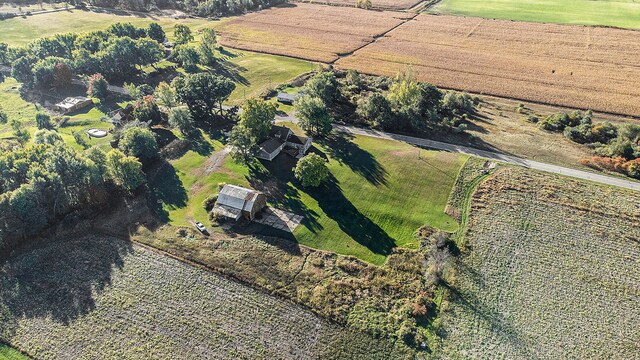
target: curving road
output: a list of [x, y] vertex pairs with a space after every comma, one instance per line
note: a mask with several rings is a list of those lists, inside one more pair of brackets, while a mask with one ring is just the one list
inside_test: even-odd
[[[489, 151], [481, 150], [469, 147], [442, 142], [409, 136], [390, 133], [371, 129], [354, 127], [355, 126], [333, 125], [335, 130], [355, 135], [359, 135], [399, 141], [427, 148], [465, 154], [478, 157], [507, 163], [533, 169], [561, 175], [636, 191], [640, 191], [640, 182], [633, 181], [585, 171], [544, 163]], [[277, 117], [275, 122], [288, 122], [297, 123], [298, 121], [294, 116], [287, 116], [285, 117]]]

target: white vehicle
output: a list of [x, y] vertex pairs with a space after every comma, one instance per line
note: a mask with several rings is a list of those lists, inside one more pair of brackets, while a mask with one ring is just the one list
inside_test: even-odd
[[196, 222], [195, 225], [198, 230], [202, 233], [206, 233], [207, 232], [207, 228], [200, 222]]

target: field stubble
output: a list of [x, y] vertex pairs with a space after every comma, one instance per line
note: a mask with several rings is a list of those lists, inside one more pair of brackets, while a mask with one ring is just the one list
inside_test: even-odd
[[410, 70], [419, 80], [430, 82], [441, 87], [574, 108], [589, 109], [615, 114], [640, 116], [640, 90], [635, 83], [640, 76], [637, 55], [640, 51], [640, 32], [620, 29], [520, 22], [422, 14], [411, 20], [414, 14], [388, 11], [377, 12], [345, 7], [298, 4], [290, 7], [282, 7], [250, 14], [231, 20], [220, 26], [221, 42], [225, 46], [302, 58], [327, 63], [335, 62], [337, 67], [354, 69], [369, 74], [395, 76], [398, 72]]
[[535, 358], [546, 359], [569, 358], [594, 358], [629, 359], [638, 357], [640, 338], [636, 330], [640, 315], [640, 204], [638, 194], [538, 173], [528, 173], [523, 169], [501, 169], [480, 186], [474, 196], [466, 239], [467, 245], [459, 264], [452, 309], [445, 315], [446, 343], [446, 358]]
[[298, 4], [282, 7], [278, 7], [242, 16], [224, 23], [218, 29], [221, 35], [221, 45], [247, 50], [290, 56], [328, 63], [338, 59], [339, 55], [349, 53], [367, 44], [413, 15], [408, 13], [385, 11], [369, 11], [361, 9], [307, 4]]
[[446, 16], [421, 15], [352, 55], [338, 60], [337, 65], [343, 68], [354, 68], [363, 72], [390, 75], [409, 69], [421, 80], [443, 87], [543, 103], [629, 115], [640, 116], [640, 104], [636, 100], [640, 95], [636, 82], [640, 75], [636, 54], [640, 53], [640, 32], [629, 30], [517, 22]]
[[323, 320], [306, 309], [206, 271], [124, 241], [106, 237], [87, 237], [80, 239], [51, 243], [46, 246], [12, 258], [0, 270], [0, 340], [5, 341], [37, 358], [75, 358], [79, 359], [112, 358], [258, 358], [278, 359], [299, 358], [382, 358], [397, 357], [392, 342], [375, 339], [361, 333], [348, 330]]

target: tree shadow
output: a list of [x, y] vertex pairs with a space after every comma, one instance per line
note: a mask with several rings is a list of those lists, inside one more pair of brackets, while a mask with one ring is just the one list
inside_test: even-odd
[[186, 137], [191, 143], [191, 149], [200, 155], [205, 156], [209, 156], [214, 151], [213, 147], [204, 137], [201, 132], [196, 129], [194, 131], [190, 131]]
[[261, 165], [251, 165], [249, 175], [246, 177], [253, 187], [266, 193], [270, 203], [275, 207], [304, 216], [302, 224], [315, 234], [324, 228], [318, 222], [319, 214], [308, 208], [301, 199], [301, 190], [317, 201], [322, 211], [339, 225], [340, 229], [355, 241], [369, 249], [376, 254], [389, 255], [396, 246], [394, 240], [381, 228], [360, 212], [344, 195], [337, 181], [333, 176], [323, 185], [318, 188], [304, 188], [294, 176], [293, 172], [297, 159], [285, 154], [280, 154], [271, 162], [261, 160]]
[[211, 68], [212, 73], [224, 76], [230, 79], [236, 83], [247, 86], [251, 84], [249, 80], [240, 73], [247, 72], [248, 69], [242, 66], [238, 65], [226, 60], [219, 59]]
[[331, 176], [329, 180], [316, 189], [307, 189], [307, 193], [317, 201], [320, 207], [327, 216], [336, 222], [342, 231], [355, 241], [366, 247], [375, 254], [389, 255], [396, 246], [394, 240], [380, 227], [359, 211], [344, 195], [336, 178]]
[[238, 54], [227, 50], [226, 48], [220, 47], [219, 46], [218, 50], [220, 54], [221, 55], [226, 59], [239, 57], [238, 56]]
[[340, 163], [348, 166], [351, 170], [365, 178], [368, 182], [376, 186], [387, 184], [387, 179], [388, 173], [372, 154], [361, 148], [352, 141], [354, 136], [345, 132], [334, 131], [327, 137], [316, 140], [325, 147], [327, 155]]
[[154, 212], [160, 221], [167, 222], [169, 221], [168, 213], [163, 204], [171, 208], [181, 208], [187, 205], [188, 196], [183, 184], [172, 164], [166, 161], [162, 161], [158, 166], [149, 172], [148, 193], [147, 200], [149, 208]]
[[0, 321], [0, 336], [7, 338], [15, 331], [20, 318], [48, 318], [58, 323], [67, 324], [95, 309], [94, 295], [103, 291], [111, 284], [114, 270], [123, 268], [125, 256], [133, 252], [132, 243], [109, 237], [86, 237], [81, 239], [67, 240], [43, 240], [37, 245], [29, 246], [13, 255], [0, 264]]
[[249, 165], [249, 174], [245, 177], [254, 189], [264, 192], [270, 205], [276, 208], [294, 213], [303, 217], [301, 224], [315, 234], [324, 228], [318, 221], [319, 214], [310, 208], [302, 201], [300, 191], [289, 183], [294, 180], [293, 169], [297, 160], [286, 154], [281, 154], [270, 162], [266, 161], [254, 162]]

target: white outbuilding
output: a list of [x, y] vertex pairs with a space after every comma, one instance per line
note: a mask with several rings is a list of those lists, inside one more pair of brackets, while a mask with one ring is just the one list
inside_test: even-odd
[[255, 190], [227, 184], [222, 189], [220, 192], [214, 209], [226, 216], [237, 220], [243, 217], [250, 220], [254, 219], [257, 213], [259, 213], [266, 205], [267, 200], [265, 195], [261, 192]]

